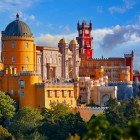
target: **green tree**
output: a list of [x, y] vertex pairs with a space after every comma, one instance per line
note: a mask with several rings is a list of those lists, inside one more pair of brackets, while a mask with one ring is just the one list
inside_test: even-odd
[[128, 126], [125, 130], [125, 131], [124, 135], [126, 139], [139, 140], [140, 136], [140, 121], [135, 121], [137, 120], [133, 121], [130, 121], [128, 124]]
[[128, 126], [128, 122], [134, 120], [140, 120], [140, 99], [138, 98], [134, 98], [136, 99], [124, 100], [119, 102], [115, 99], [110, 99], [107, 103], [107, 107], [109, 107], [105, 110], [105, 114], [108, 120], [111, 124], [112, 125], [118, 125], [123, 128]]
[[5, 139], [11, 137], [11, 135], [6, 128], [5, 128], [0, 125], [0, 140], [3, 139]]
[[125, 106], [124, 115], [127, 120], [127, 122], [136, 120], [140, 121], [140, 98], [133, 98], [135, 99], [130, 99]]
[[92, 118], [89, 122], [87, 126], [88, 130], [87, 133], [84, 138], [86, 140], [102, 140], [106, 138], [106, 132], [108, 129], [110, 125], [108, 121], [109, 120], [107, 120], [105, 115], [98, 115], [100, 116], [96, 116], [92, 117]]
[[3, 123], [7, 120], [10, 120], [13, 116], [15, 113], [15, 109], [14, 104], [15, 104], [14, 100], [10, 98], [10, 96], [5, 94], [4, 92], [0, 91], [0, 124], [3, 125], [5, 124]]
[[32, 135], [33, 133], [37, 132], [38, 127], [41, 125], [41, 120], [42, 122], [43, 117], [40, 112], [40, 110], [29, 107], [25, 107], [21, 109], [15, 114], [15, 115], [11, 121], [11, 123], [9, 127], [10, 132], [16, 137], [22, 138], [26, 138], [26, 139]]
[[77, 134], [81, 137], [83, 137], [84, 133], [86, 133], [87, 130], [86, 125], [86, 124], [83, 120], [80, 115], [80, 113], [72, 114], [73, 113], [70, 114], [65, 117], [67, 125], [66, 124], [67, 128], [66, 128], [68, 132], [69, 133], [74, 136], [76, 134]]
[[43, 123], [41, 127], [40, 128], [40, 133], [43, 135], [47, 136], [49, 140], [57, 140], [68, 139], [68, 138], [70, 134], [73, 135], [78, 134], [80, 137], [86, 130], [86, 125], [84, 121], [82, 119], [78, 113], [74, 114], [73, 113], [73, 108], [72, 110], [69, 106], [62, 104], [55, 104], [51, 109], [43, 110], [44, 118], [45, 118]]

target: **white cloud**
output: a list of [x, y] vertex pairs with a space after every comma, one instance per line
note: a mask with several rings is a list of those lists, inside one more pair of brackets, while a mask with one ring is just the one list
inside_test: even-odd
[[[19, 16], [20, 20], [25, 21], [23, 22], [28, 21], [35, 21], [36, 18], [35, 15], [31, 14], [31, 15], [21, 12], [23, 11], [18, 11]], [[14, 11], [10, 17], [12, 20], [16, 18], [16, 14], [18, 13], [15, 12]]]
[[122, 14], [129, 10], [130, 8], [131, 10], [136, 3], [134, 0], [123, 0], [123, 5], [119, 6], [113, 6], [109, 8], [110, 13], [112, 14], [117, 13], [121, 13]]
[[[94, 42], [100, 44], [105, 49], [110, 48], [108, 49], [113, 48], [119, 45], [126, 45], [124, 44], [130, 45], [134, 45], [138, 43], [140, 43], [140, 26], [136, 25], [130, 25], [124, 26], [116, 25], [115, 27], [109, 28], [96, 29], [92, 31], [92, 35], [94, 38]], [[59, 40], [63, 37], [64, 37], [69, 41], [76, 37], [77, 36], [77, 32], [69, 34], [58, 34], [54, 35], [50, 34], [40, 34], [40, 36], [36, 38], [36, 42], [39, 44], [54, 46], [56, 47]], [[58, 27], [61, 28], [63, 27]]]
[[113, 29], [112, 27], [112, 31], [111, 33], [107, 33], [104, 37], [102, 42], [102, 46], [104, 49], [108, 49], [113, 48], [120, 45], [127, 45], [127, 46], [131, 45], [135, 45], [139, 43], [140, 43], [140, 26], [136, 25], [132, 25], [122, 26], [119, 25], [115, 26]]
[[[140, 69], [140, 63], [139, 65], [140, 59], [140, 57], [138, 57], [140, 54], [139, 47], [138, 47], [140, 43], [140, 26], [134, 25], [130, 25], [124, 26], [116, 25], [115, 27], [109, 28], [96, 29], [92, 31], [92, 35], [94, 38], [93, 42], [94, 46], [94, 53], [98, 56], [104, 55], [106, 57], [110, 57], [114, 56], [123, 57], [121, 56], [125, 53], [130, 53], [133, 49], [135, 53], [136, 51], [135, 62], [135, 68]], [[64, 37], [67, 41], [69, 43], [72, 39], [77, 37], [77, 32], [69, 34], [59, 34], [55, 35], [49, 34], [40, 34], [40, 36], [38, 37], [36, 37], [36, 44], [39, 45], [55, 47], [59, 46], [58, 45], [59, 40]], [[97, 54], [98, 53], [100, 54]]]
[[26, 8], [31, 6], [31, 5], [37, 1], [37, 0], [32, 1], [34, 0], [0, 0], [0, 11], [7, 11], [5, 10], [10, 11], [15, 11], [22, 10]]
[[40, 34], [40, 36], [38, 37], [36, 37], [36, 41], [37, 45], [42, 45], [54, 47], [57, 47], [58, 45], [59, 40], [63, 38], [64, 37], [67, 41], [69, 44], [70, 40], [71, 40], [76, 37], [77, 34], [75, 33], [71, 33], [73, 34], [64, 34], [58, 35], [60, 34], [55, 35], [49, 34]]

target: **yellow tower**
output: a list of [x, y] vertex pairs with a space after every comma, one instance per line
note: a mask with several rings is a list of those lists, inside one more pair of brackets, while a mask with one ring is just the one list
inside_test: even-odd
[[19, 16], [17, 13], [16, 18], [16, 20], [12, 22], [6, 27], [5, 31], [2, 31], [2, 61], [4, 65], [4, 68], [16, 68], [17, 70], [17, 72], [24, 71], [35, 71], [35, 59], [36, 61], [35, 52], [36, 49], [34, 43], [34, 39], [30, 29], [27, 24], [19, 20]]

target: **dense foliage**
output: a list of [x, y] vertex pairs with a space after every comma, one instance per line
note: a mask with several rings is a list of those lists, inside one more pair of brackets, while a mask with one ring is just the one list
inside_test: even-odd
[[86, 130], [86, 125], [82, 118], [81, 117], [79, 113], [74, 114], [73, 110], [69, 107], [66, 105], [60, 104], [56, 104], [58, 105], [53, 105], [51, 109], [43, 110], [43, 116], [45, 117], [43, 122], [44, 122], [42, 126], [40, 127], [39, 131], [42, 135], [47, 136], [49, 140], [63, 140], [68, 138], [70, 134], [73, 135], [77, 134], [82, 137], [82, 136]]
[[107, 103], [107, 107], [108, 107], [102, 115], [95, 116], [93, 115], [89, 122], [85, 122], [81, 117], [79, 113], [75, 113], [75, 111], [67, 105], [63, 104], [52, 104], [50, 109], [45, 109], [40, 110], [29, 107], [25, 107], [15, 112], [14, 102], [9, 96], [2, 92], [0, 94], [0, 139], [12, 139], [12, 137], [18, 140], [68, 140], [66, 139], [73, 140], [81, 140], [79, 139], [88, 140], [127, 140], [129, 139], [134, 140], [138, 140], [140, 137], [140, 99], [138, 98], [128, 100], [124, 100], [119, 102], [115, 99], [110, 99]]

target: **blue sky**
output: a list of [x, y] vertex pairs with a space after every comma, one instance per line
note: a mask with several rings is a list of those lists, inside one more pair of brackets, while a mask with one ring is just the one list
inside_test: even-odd
[[80, 21], [84, 20], [88, 22], [91, 20], [93, 24], [93, 29], [92, 34], [94, 37], [94, 41], [95, 57], [101, 57], [102, 55], [105, 57], [123, 56], [124, 53], [128, 53], [134, 50], [135, 54], [135, 66], [138, 70], [140, 67], [140, 8], [139, 10], [140, 4], [140, 0], [0, 0], [0, 31], [4, 30], [8, 23], [9, 23], [15, 19], [15, 14], [18, 12], [20, 15], [21, 20], [25, 21], [30, 27], [34, 35], [37, 45], [48, 45], [56, 48], [58, 42], [60, 38], [65, 37], [69, 41], [77, 36], [76, 25], [78, 20]]

